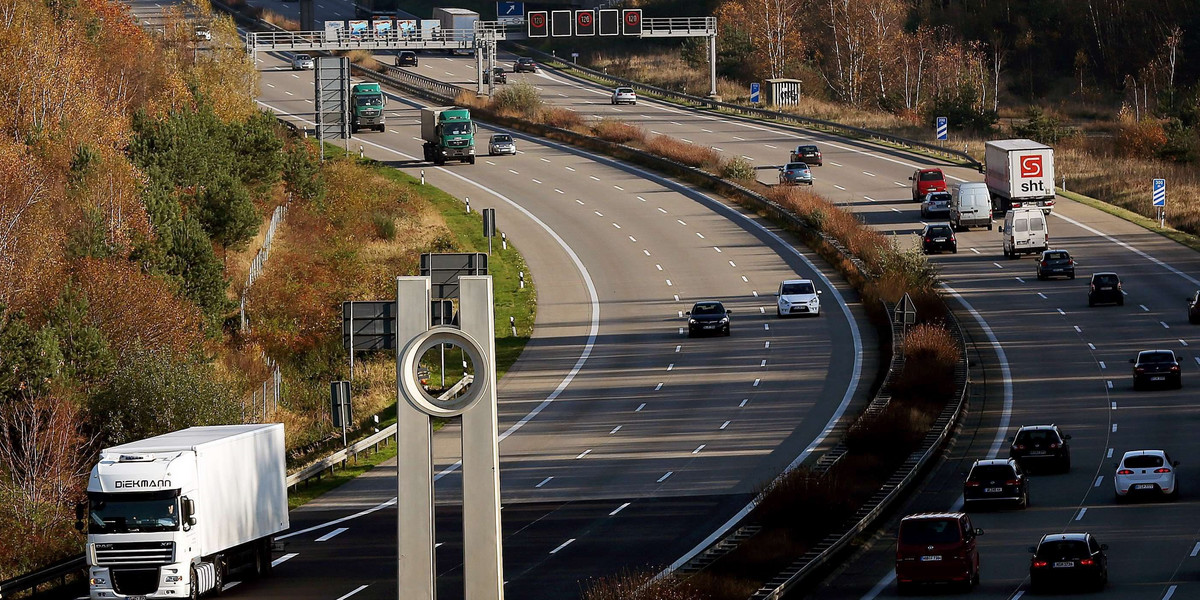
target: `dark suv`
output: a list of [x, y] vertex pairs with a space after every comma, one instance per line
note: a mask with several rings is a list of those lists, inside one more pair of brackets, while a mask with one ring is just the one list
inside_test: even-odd
[[514, 63], [513, 70], [514, 73], [526, 72], [535, 73], [537, 70], [536, 62], [531, 58], [527, 57], [521, 57]]
[[1133, 384], [1135, 390], [1141, 389], [1150, 384], [1160, 383], [1177, 389], [1181, 388], [1181, 368], [1176, 356], [1172, 350], [1147, 350], [1139, 352], [1137, 359], [1129, 359], [1133, 366]]
[[1071, 463], [1070, 448], [1068, 441], [1072, 436], [1063, 434], [1056, 425], [1023, 426], [1011, 439], [1010, 456], [1027, 470], [1036, 464], [1052, 464], [1063, 472], [1069, 472]]
[[1042, 252], [1041, 258], [1038, 262], [1036, 268], [1037, 279], [1043, 280], [1053, 276], [1065, 276], [1071, 279], [1075, 279], [1075, 264], [1069, 253], [1065, 250], [1047, 250]]
[[397, 55], [395, 61], [395, 66], [399, 67], [402, 66], [411, 66], [415, 67], [418, 66], [418, 57], [414, 51], [400, 51]]
[[1187, 299], [1188, 311], [1188, 320], [1190, 324], [1200, 324], [1200, 291], [1196, 291], [1192, 296]]
[[1030, 591], [1037, 593], [1054, 584], [1066, 584], [1074, 586], [1085, 585], [1097, 591], [1104, 588], [1108, 579], [1107, 545], [1098, 543], [1095, 537], [1088, 533], [1067, 533], [1063, 534], [1049, 534], [1042, 537], [1038, 546], [1028, 548], [1033, 555], [1030, 567]]
[[1116, 273], [1108, 272], [1092, 273], [1089, 287], [1088, 300], [1089, 307], [1094, 306], [1099, 303], [1114, 303], [1123, 306], [1124, 302], [1124, 296], [1120, 280]]
[[953, 229], [947, 224], [931, 224], [926, 225], [922, 233], [922, 249], [925, 254], [929, 254], [934, 252], [949, 251], [953, 253], [957, 253], [957, 244]]
[[996, 502], [1012, 503], [1023, 509], [1027, 507], [1029, 502], [1028, 480], [1017, 462], [1011, 459], [984, 459], [975, 461], [964, 483], [964, 507], [968, 510], [981, 503]]

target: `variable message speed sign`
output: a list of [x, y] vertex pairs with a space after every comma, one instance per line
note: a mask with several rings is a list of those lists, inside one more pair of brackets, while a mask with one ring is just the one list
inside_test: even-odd
[[575, 36], [594, 36], [596, 31], [595, 18], [595, 10], [575, 10]]
[[623, 23], [623, 34], [627, 36], [640, 36], [642, 31], [642, 13], [641, 9], [622, 9]]
[[528, 13], [528, 30], [527, 35], [531, 38], [541, 38], [548, 37], [549, 33], [548, 11], [532, 11]]
[[556, 10], [551, 12], [551, 37], [569, 37], [572, 33], [572, 24], [573, 16], [571, 10]]
[[621, 17], [619, 9], [599, 9], [599, 36], [615, 36], [620, 34]]

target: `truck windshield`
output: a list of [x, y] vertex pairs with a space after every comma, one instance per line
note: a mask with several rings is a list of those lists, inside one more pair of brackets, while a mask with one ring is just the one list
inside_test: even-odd
[[178, 491], [167, 491], [126, 493], [89, 493], [89, 533], [96, 534], [175, 531], [180, 528]]
[[444, 134], [451, 135], [462, 135], [471, 133], [471, 126], [469, 122], [452, 122], [450, 123], [446, 123], [443, 128]]
[[356, 98], [356, 106], [382, 106], [382, 95], [358, 95]]

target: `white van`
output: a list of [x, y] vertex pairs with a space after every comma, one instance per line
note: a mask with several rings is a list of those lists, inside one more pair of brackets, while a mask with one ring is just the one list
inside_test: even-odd
[[953, 188], [949, 208], [949, 221], [953, 228], [957, 230], [969, 228], [975, 226], [986, 226], [988, 230], [992, 230], [992, 206], [989, 192], [986, 183], [980, 182], [965, 182], [957, 185]]
[[1045, 215], [1040, 207], [1030, 207], [1014, 208], [1006, 213], [1004, 225], [999, 230], [1003, 237], [1003, 251], [1005, 256], [1009, 258], [1017, 258], [1018, 254], [1029, 253], [1036, 254], [1048, 249], [1048, 227]]

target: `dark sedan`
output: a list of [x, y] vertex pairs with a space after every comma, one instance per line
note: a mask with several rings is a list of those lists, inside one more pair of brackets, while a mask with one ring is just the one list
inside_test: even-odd
[[790, 162], [803, 162], [810, 165], [823, 166], [823, 161], [822, 154], [818, 147], [814, 145], [801, 145], [791, 152]]
[[922, 239], [922, 249], [925, 254], [929, 254], [936, 252], [949, 251], [953, 253], [957, 253], [957, 241], [953, 230], [949, 224], [931, 224], [926, 225], [921, 235]]
[[395, 62], [395, 66], [399, 67], [404, 66], [410, 66], [414, 67], [418, 66], [418, 57], [414, 51], [400, 51], [396, 57]]
[[1038, 545], [1029, 549], [1033, 554], [1030, 569], [1031, 592], [1039, 592], [1053, 585], [1063, 585], [1072, 590], [1082, 586], [1097, 591], [1104, 588], [1108, 580], [1107, 545], [1101, 544], [1090, 533], [1066, 533], [1044, 535]]
[[971, 509], [980, 504], [997, 502], [1010, 503], [1022, 509], [1028, 506], [1029, 500], [1028, 479], [1016, 461], [1011, 459], [984, 459], [975, 461], [964, 483], [964, 507]]
[[[492, 71], [492, 75], [495, 79], [496, 84], [507, 84], [507, 76], [503, 67], [495, 67]], [[484, 71], [483, 76], [483, 82], [488, 84], [490, 79], [488, 71]]]
[[514, 73], [527, 72], [535, 73], [537, 70], [536, 62], [531, 58], [527, 57], [521, 57], [514, 63], [513, 70]]
[[1139, 352], [1137, 358], [1129, 360], [1133, 365], [1133, 382], [1135, 391], [1154, 384], [1167, 385], [1177, 389], [1181, 388], [1181, 368], [1176, 356], [1172, 350], [1148, 350]]
[[1052, 464], [1063, 472], [1069, 472], [1071, 464], [1070, 447], [1068, 441], [1072, 436], [1063, 434], [1056, 425], [1044, 425], [1024, 426], [1012, 437], [1009, 454], [1026, 470], [1030, 470], [1034, 464]]
[[1042, 255], [1036, 266], [1036, 271], [1037, 279], [1042, 280], [1055, 276], [1064, 276], [1074, 280], [1075, 276], [1075, 262], [1066, 250], [1047, 250], [1042, 252]]
[[688, 337], [705, 334], [720, 334], [726, 336], [730, 336], [730, 325], [729, 312], [720, 301], [702, 301], [694, 304], [691, 310], [685, 313], [688, 317]]
[[1191, 297], [1187, 299], [1188, 311], [1188, 321], [1192, 324], [1200, 324], [1200, 291], [1196, 291]]

